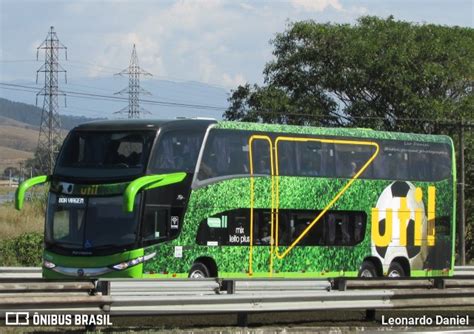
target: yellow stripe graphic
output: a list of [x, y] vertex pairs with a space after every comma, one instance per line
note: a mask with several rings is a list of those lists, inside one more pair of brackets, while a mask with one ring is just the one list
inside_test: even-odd
[[[278, 259], [283, 259], [301, 240], [311, 229], [351, 186], [370, 165], [379, 153], [379, 145], [375, 142], [371, 142], [355, 140], [322, 139], [282, 136], [276, 138], [274, 147], [270, 137], [263, 135], [254, 135], [249, 138], [250, 181], [250, 239], [249, 262], [249, 274], [253, 273], [252, 264], [253, 266], [253, 243], [254, 205], [255, 187], [252, 144], [256, 140], [263, 140], [268, 142], [270, 151], [271, 173], [271, 223], [270, 256], [270, 266], [269, 271], [271, 276], [273, 272], [273, 255], [275, 254]], [[278, 152], [278, 144], [283, 141], [302, 142], [315, 142], [335, 144], [371, 146], [375, 147], [375, 152], [362, 167], [344, 186], [329, 203], [315, 218], [288, 248], [280, 255], [278, 242], [279, 220], [279, 175]], [[275, 148], [275, 162], [274, 159], [273, 148]], [[277, 223], [274, 228], [274, 221]]]

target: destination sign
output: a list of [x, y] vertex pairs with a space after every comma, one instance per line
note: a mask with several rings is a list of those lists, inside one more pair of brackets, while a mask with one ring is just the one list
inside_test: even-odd
[[59, 197], [58, 200], [58, 204], [74, 204], [79, 205], [84, 204], [84, 198], [74, 197]]

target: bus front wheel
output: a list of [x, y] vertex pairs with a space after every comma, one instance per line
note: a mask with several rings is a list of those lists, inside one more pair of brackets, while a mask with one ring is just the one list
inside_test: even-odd
[[361, 266], [359, 271], [358, 276], [364, 278], [373, 278], [377, 277], [377, 270], [374, 264], [370, 261], [364, 261]]
[[200, 262], [197, 262], [193, 264], [189, 272], [189, 273], [188, 277], [191, 278], [195, 279], [206, 278], [210, 277], [209, 268], [208, 270], [207, 266]]

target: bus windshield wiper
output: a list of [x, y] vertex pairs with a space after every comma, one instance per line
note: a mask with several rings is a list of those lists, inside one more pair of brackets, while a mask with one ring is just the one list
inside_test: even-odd
[[64, 246], [71, 246], [73, 247], [69, 247], [67, 248], [77, 247], [74, 249], [80, 249], [82, 248], [81, 243], [77, 243], [69, 242], [58, 241], [56, 240], [55, 242], [49, 243], [53, 246], [61, 247]]

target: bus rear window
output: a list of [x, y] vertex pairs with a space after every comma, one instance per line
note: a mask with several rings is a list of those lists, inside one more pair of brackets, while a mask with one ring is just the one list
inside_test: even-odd
[[142, 132], [95, 132], [77, 131], [71, 133], [66, 140], [57, 164], [55, 171], [56, 174], [87, 178], [101, 177], [99, 178], [110, 177], [133, 176], [143, 173], [147, 163], [150, 150], [155, 135], [154, 131]]

